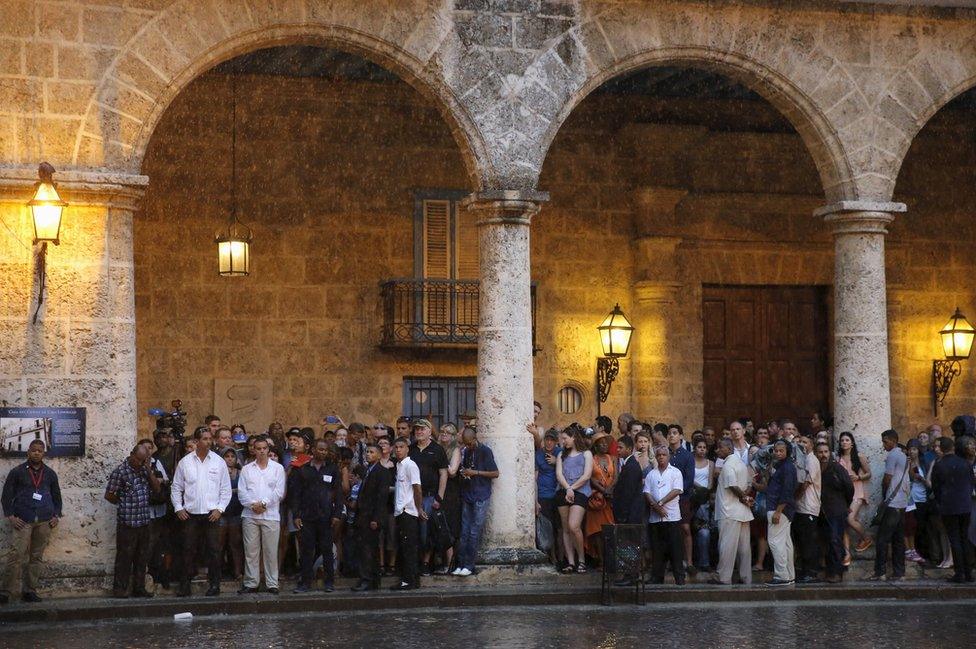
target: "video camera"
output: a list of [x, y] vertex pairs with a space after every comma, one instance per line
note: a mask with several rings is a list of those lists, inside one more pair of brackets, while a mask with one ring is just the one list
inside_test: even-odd
[[168, 429], [171, 431], [176, 443], [182, 443], [185, 435], [186, 425], [186, 412], [181, 410], [182, 405], [182, 401], [177, 399], [171, 402], [172, 411], [167, 411], [161, 408], [152, 408], [148, 410], [148, 414], [157, 418], [156, 424], [157, 430]]

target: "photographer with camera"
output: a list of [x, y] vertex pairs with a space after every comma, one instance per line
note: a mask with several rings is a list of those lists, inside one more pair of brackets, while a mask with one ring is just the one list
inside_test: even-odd
[[162, 491], [159, 480], [149, 466], [150, 455], [146, 446], [136, 444], [128, 457], [110, 474], [104, 498], [117, 506], [116, 554], [113, 598], [128, 598], [130, 577], [135, 577], [131, 595], [137, 597], [153, 597], [145, 588], [145, 577], [152, 547], [151, 538], [152, 513], [150, 499], [151, 494]]

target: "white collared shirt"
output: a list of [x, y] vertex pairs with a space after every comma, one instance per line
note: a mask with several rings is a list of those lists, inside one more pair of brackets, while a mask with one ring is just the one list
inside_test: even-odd
[[395, 492], [395, 515], [405, 513], [415, 517], [419, 516], [415, 501], [413, 485], [421, 485], [419, 468], [414, 461], [408, 457], [397, 463], [397, 470]]
[[[242, 517], [257, 520], [265, 520], [280, 521], [280, 504], [284, 496], [286, 479], [284, 469], [281, 464], [269, 459], [267, 467], [261, 470], [256, 461], [246, 464], [241, 471], [238, 483], [238, 497], [243, 507]], [[254, 513], [251, 509], [251, 505], [262, 502], [266, 507], [266, 511], [260, 514]]]
[[[683, 489], [683, 478], [680, 470], [669, 464], [663, 472], [656, 466], [646, 475], [644, 482], [644, 493], [649, 494], [654, 501], [659, 502], [673, 490], [677, 490], [680, 495]], [[663, 505], [666, 513], [665, 517], [652, 510], [649, 514], [649, 523], [666, 522], [677, 522], [681, 520], [679, 504], [679, 498], [675, 497]]]
[[176, 511], [185, 510], [190, 514], [208, 514], [215, 509], [223, 513], [230, 501], [232, 493], [228, 469], [225, 461], [213, 451], [208, 451], [206, 459], [201, 461], [196, 452], [184, 456], [177, 465], [172, 485], [171, 500]]

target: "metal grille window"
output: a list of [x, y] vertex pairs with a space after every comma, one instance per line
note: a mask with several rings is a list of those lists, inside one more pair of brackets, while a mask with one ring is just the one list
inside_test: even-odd
[[560, 389], [558, 396], [558, 408], [561, 413], [566, 414], [574, 414], [579, 411], [582, 405], [583, 396], [580, 390], [575, 387], [567, 385]]
[[475, 377], [404, 377], [403, 386], [403, 413], [412, 418], [422, 417], [430, 420], [435, 429], [448, 422], [459, 424], [461, 414], [475, 411], [475, 399], [476, 381]]

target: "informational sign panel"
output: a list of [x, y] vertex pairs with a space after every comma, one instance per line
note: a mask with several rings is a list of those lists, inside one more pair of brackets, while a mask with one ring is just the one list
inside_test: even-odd
[[0, 409], [0, 455], [10, 457], [26, 457], [29, 445], [34, 440], [40, 440], [45, 443], [47, 456], [54, 457], [84, 456], [85, 448], [86, 408], [54, 407], [9, 407]]

